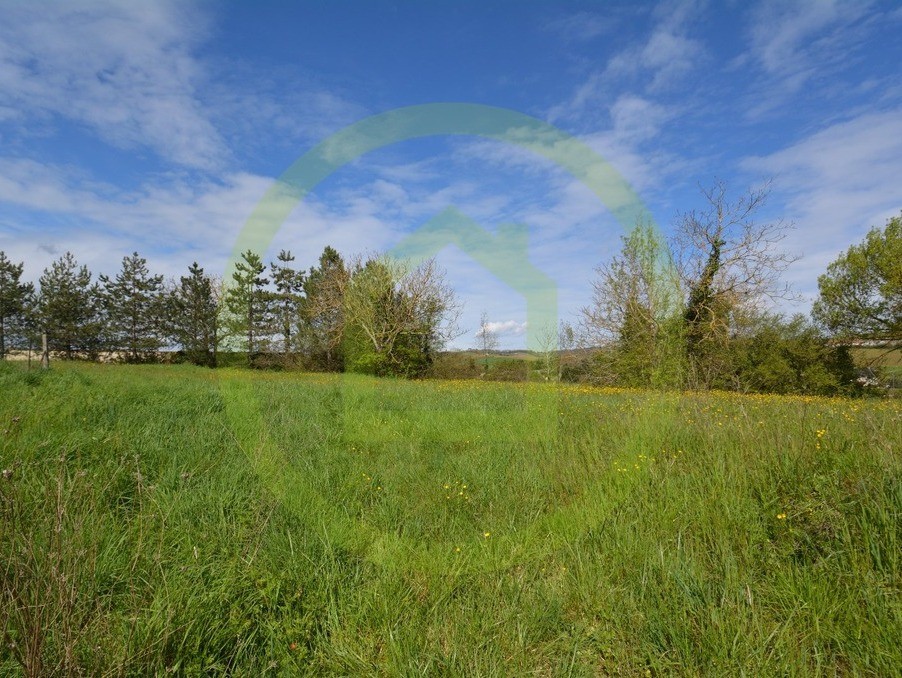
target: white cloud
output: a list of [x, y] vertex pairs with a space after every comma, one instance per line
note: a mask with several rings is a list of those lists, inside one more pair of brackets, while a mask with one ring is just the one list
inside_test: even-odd
[[651, 88], [656, 89], [669, 83], [678, 76], [691, 70], [695, 60], [702, 52], [701, 43], [666, 29], [658, 29], [651, 37], [640, 53], [640, 62], [648, 69], [654, 72]]
[[786, 245], [806, 256], [789, 271], [788, 279], [798, 285], [809, 301], [816, 292], [816, 278], [839, 253], [860, 240], [872, 225], [882, 226], [886, 219], [902, 210], [902, 118], [902, 110], [866, 114], [845, 122], [832, 125], [787, 148], [767, 156], [749, 158], [743, 163], [744, 169], [775, 175], [775, 184], [785, 195], [786, 217], [796, 222], [797, 230]]
[[[228, 173], [220, 181], [175, 179], [164, 183], [148, 184], [135, 191], [123, 191], [87, 180], [69, 169], [18, 159], [0, 158], [0, 248], [16, 259], [25, 261], [32, 279], [61, 252], [70, 250], [97, 272], [113, 272], [124, 255], [137, 249], [164, 275], [180, 274], [195, 258], [211, 272], [222, 272], [238, 235], [249, 216], [274, 182], [272, 178], [246, 173]], [[268, 251], [291, 248], [302, 262], [313, 262], [327, 243], [346, 253], [384, 249], [398, 236], [399, 226], [382, 218], [378, 202], [352, 201], [334, 209], [310, 197], [295, 209], [279, 230]]]
[[206, 76], [192, 53], [207, 31], [203, 17], [185, 4], [169, 0], [158, 2], [134, 2], [110, 0], [92, 0], [62, 3], [6, 3], [0, 28], [0, 103], [9, 119], [12, 108], [24, 125], [32, 126], [35, 116], [60, 116], [86, 126], [109, 143], [125, 149], [149, 147], [168, 160], [190, 167], [209, 169], [219, 166], [228, 153], [222, 139], [207, 117], [196, 91]]
[[688, 35], [692, 20], [700, 10], [696, 3], [689, 0], [677, 0], [673, 2], [663, 2], [655, 10], [655, 22], [647, 38], [630, 45], [610, 57], [603, 69], [592, 74], [578, 86], [569, 99], [551, 108], [548, 115], [551, 120], [577, 120], [596, 110], [614, 97], [618, 87], [625, 81], [635, 81], [648, 92], [660, 92], [677, 84], [682, 77], [693, 69], [705, 53], [702, 43]]
[[752, 55], [765, 71], [793, 78], [795, 85], [801, 84], [812, 57], [817, 50], [817, 43], [813, 42], [814, 37], [840, 22], [847, 23], [859, 17], [867, 8], [868, 2], [841, 2], [834, 0], [789, 3], [775, 0], [760, 4], [755, 10], [750, 31]]
[[482, 326], [476, 331], [475, 336], [480, 338], [485, 333], [493, 334], [501, 336], [520, 336], [524, 335], [527, 329], [527, 323], [514, 320], [508, 320], [504, 321], [491, 321]]
[[[733, 67], [759, 66], [758, 77], [750, 77], [745, 105], [746, 116], [753, 119], [779, 109], [791, 97], [798, 94], [804, 87], [807, 97], [839, 96], [847, 91], [848, 86], [840, 81], [839, 74], [859, 61], [863, 50], [873, 49], [873, 32], [879, 28], [901, 18], [891, 11], [883, 11], [874, 0], [851, 1], [835, 0], [821, 0], [805, 2], [784, 2], [780, 0], [767, 0], [753, 7], [749, 14], [748, 49], [732, 63]], [[890, 87], [894, 82], [889, 79], [879, 85]]]
[[613, 125], [613, 135], [621, 141], [640, 142], [648, 140], [657, 135], [663, 122], [668, 119], [669, 113], [664, 107], [645, 98], [631, 94], [626, 94], [619, 97], [610, 107], [610, 113]]

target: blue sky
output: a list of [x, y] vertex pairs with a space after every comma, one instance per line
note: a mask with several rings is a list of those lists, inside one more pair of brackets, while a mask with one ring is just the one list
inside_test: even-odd
[[[827, 262], [902, 208], [902, 6], [893, 2], [361, 2], [0, 2], [0, 249], [26, 264], [31, 279], [68, 248], [96, 273], [116, 271], [123, 255], [138, 249], [156, 271], [177, 276], [196, 258], [212, 272], [222, 272], [240, 228], [276, 177], [313, 145], [356, 120], [402, 106], [439, 102], [468, 102], [508, 108], [539, 118], [582, 140], [607, 160], [634, 188], [665, 233], [680, 212], [701, 207], [699, 187], [721, 177], [736, 195], [770, 177], [773, 194], [761, 219], [784, 218], [797, 226], [785, 244], [803, 257], [784, 276], [804, 298], [786, 310], [806, 310]], [[450, 205], [492, 230], [509, 221], [529, 226], [531, 260], [558, 285], [562, 317], [570, 318], [589, 301], [593, 268], [616, 252], [622, 228], [589, 189], [548, 161], [500, 142], [462, 136], [408, 140], [368, 154], [332, 175], [293, 211], [271, 245], [267, 258], [289, 247], [307, 267], [327, 243], [346, 253], [386, 250]], [[502, 329], [503, 347], [523, 345], [524, 301], [458, 251], [448, 249], [439, 257], [465, 306], [458, 346], [471, 346], [482, 310]]]

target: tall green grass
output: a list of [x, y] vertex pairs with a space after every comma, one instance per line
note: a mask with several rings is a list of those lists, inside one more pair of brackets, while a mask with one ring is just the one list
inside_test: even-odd
[[541, 385], [379, 380], [356, 376], [279, 374], [155, 366], [60, 365], [46, 374], [0, 364], [0, 466], [10, 472], [0, 482], [0, 568], [2, 583], [0, 674], [26, 674], [447, 675], [891, 675], [902, 665], [900, 407], [896, 402], [606, 391]]

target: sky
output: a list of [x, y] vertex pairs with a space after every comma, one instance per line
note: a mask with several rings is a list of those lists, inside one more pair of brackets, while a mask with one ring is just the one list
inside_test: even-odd
[[[793, 223], [785, 248], [801, 257], [783, 276], [801, 297], [779, 309], [806, 312], [817, 291], [817, 277], [837, 255], [902, 209], [902, 9], [898, 2], [775, 1], [555, 2], [412, 2], [189, 2], [0, 0], [0, 249], [24, 265], [31, 281], [68, 249], [95, 273], [116, 273], [124, 256], [138, 250], [155, 272], [178, 277], [196, 259], [209, 273], [222, 274], [246, 222], [281, 175], [309, 150], [357, 121], [403, 107], [456, 102], [503, 108], [545, 122], [589, 147], [632, 188], [649, 218], [668, 236], [680, 214], [705, 207], [700, 190], [721, 179], [734, 198], [770, 180], [770, 196], [758, 219]], [[389, 143], [336, 168], [288, 211], [272, 239], [260, 239], [266, 262], [288, 248], [307, 269], [327, 244], [347, 255], [388, 251], [450, 207], [493, 234], [509, 223], [527, 228], [529, 261], [554, 283], [561, 319], [572, 320], [590, 300], [594, 269], [617, 252], [624, 229], [612, 206], [560, 165], [514, 143], [478, 136], [439, 134]], [[437, 256], [464, 307], [455, 347], [474, 347], [481, 313], [486, 312], [505, 349], [525, 346], [526, 300], [462, 250], [449, 246]]]

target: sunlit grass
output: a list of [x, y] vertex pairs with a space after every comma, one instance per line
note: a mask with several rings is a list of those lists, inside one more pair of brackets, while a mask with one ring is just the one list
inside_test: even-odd
[[22, 662], [45, 673], [280, 673], [521, 675], [892, 674], [901, 664], [900, 541], [902, 410], [897, 402], [717, 394], [696, 395], [470, 382], [412, 382], [337, 375], [299, 375], [168, 367], [59, 365], [47, 375], [0, 365], [0, 466], [12, 473], [1, 481], [4, 643], [0, 673], [20, 671]]

